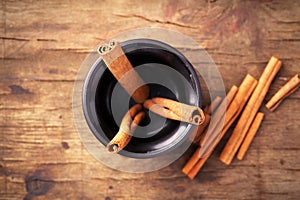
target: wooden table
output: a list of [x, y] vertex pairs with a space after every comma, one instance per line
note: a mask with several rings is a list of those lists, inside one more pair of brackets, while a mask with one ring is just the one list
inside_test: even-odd
[[300, 199], [300, 113], [300, 92], [293, 93], [274, 113], [270, 113], [264, 108], [260, 108], [266, 115], [263, 124], [244, 161], [234, 160], [231, 166], [226, 166], [217, 159], [226, 141], [223, 140], [194, 181], [189, 180], [180, 170], [191, 154], [191, 150], [171, 165], [158, 171], [144, 174], [129, 174], [110, 169], [94, 159], [83, 146], [74, 127], [72, 112], [72, 91], [77, 72], [86, 55], [101, 41], [125, 30], [148, 26], [152, 26], [173, 29], [193, 38], [203, 46], [213, 58], [222, 74], [227, 90], [234, 84], [238, 85], [248, 72], [258, 79], [268, 59], [273, 55], [277, 55], [283, 62], [283, 66], [267, 94], [266, 101], [293, 75], [300, 72], [300, 0], [289, 0], [233, 1], [229, 0], [205, 1], [178, 1], [168, 0], [142, 1], [135, 0], [125, 1], [45, 1], [23, 1], [3, 0], [0, 4], [0, 38], [1, 42], [0, 97], [0, 199], [180, 199]]

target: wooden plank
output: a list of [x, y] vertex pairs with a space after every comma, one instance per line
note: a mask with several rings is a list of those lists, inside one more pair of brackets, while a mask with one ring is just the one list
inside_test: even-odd
[[266, 99], [267, 100], [293, 75], [300, 72], [299, 60], [300, 56], [299, 44], [300, 40], [300, 2], [296, 0], [282, 1], [216, 1], [212, 3], [205, 1], [185, 1], [161, 0], [140, 2], [136, 0], [124, 1], [80, 1], [72, 0], [67, 2], [55, 1], [5, 1], [0, 3], [0, 38], [1, 42], [0, 95], [0, 199], [161, 199], [298, 199], [300, 186], [299, 135], [299, 92], [292, 95], [273, 113], [269, 113], [265, 108], [260, 109], [267, 115], [243, 162], [235, 160], [229, 167], [218, 161], [218, 157], [228, 137], [226, 136], [194, 181], [191, 181], [181, 173], [181, 168], [192, 152], [192, 148], [177, 161], [161, 170], [144, 174], [129, 174], [110, 169], [97, 161], [89, 154], [80, 141], [73, 123], [71, 106], [73, 85], [78, 69], [86, 55], [90, 51], [102, 40], [120, 32], [134, 28], [149, 26], [158, 26], [176, 30], [193, 38], [204, 47], [213, 58], [218, 66], [227, 90], [234, 84], [238, 85], [247, 72], [258, 78], [270, 56], [274, 54], [283, 60], [284, 65], [271, 87]]

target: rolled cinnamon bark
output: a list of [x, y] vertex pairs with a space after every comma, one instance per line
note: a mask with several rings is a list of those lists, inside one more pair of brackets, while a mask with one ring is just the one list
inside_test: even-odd
[[113, 40], [112, 40], [105, 43], [98, 47], [98, 52], [101, 56], [110, 71], [118, 81], [121, 85], [128, 93], [137, 103], [143, 103], [148, 97], [150, 92], [149, 88], [134, 69], [122, 49], [119, 43]]
[[259, 112], [258, 112], [244, 140], [241, 146], [237, 155], [237, 159], [240, 160], [242, 160], [243, 159], [251, 144], [262, 122], [264, 115], [263, 113]]
[[274, 111], [280, 104], [285, 98], [293, 93], [299, 88], [300, 84], [300, 80], [298, 76], [298, 74], [297, 74], [291, 78], [282, 88], [278, 90], [275, 94], [269, 101], [266, 105], [266, 106], [270, 111]]
[[144, 102], [144, 107], [157, 114], [166, 118], [181, 121], [186, 122], [197, 125], [201, 125], [204, 121], [205, 117], [204, 113], [201, 108], [194, 106], [189, 105], [169, 99], [159, 97], [155, 97], [157, 98], [150, 99]]
[[129, 110], [125, 115], [122, 120], [120, 126], [118, 133], [115, 135], [113, 139], [109, 142], [107, 146], [107, 150], [110, 152], [117, 153], [125, 147], [130, 141], [135, 130], [137, 126], [142, 120], [144, 118], [145, 114], [142, 110], [142, 106], [139, 104], [137, 104], [132, 107]]

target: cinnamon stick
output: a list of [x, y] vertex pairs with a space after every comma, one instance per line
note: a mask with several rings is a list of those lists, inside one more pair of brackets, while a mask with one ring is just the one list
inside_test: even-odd
[[123, 51], [119, 43], [113, 40], [103, 44], [99, 47], [97, 51], [101, 56], [110, 71], [118, 81], [121, 85], [128, 93], [137, 103], [143, 103], [148, 97], [150, 92], [149, 88], [134, 69], [131, 64], [127, 57]]
[[137, 104], [132, 107], [129, 110], [122, 119], [118, 133], [117, 133], [114, 137], [107, 145], [107, 150], [110, 152], [117, 153], [125, 147], [130, 141], [135, 130], [137, 126], [141, 121], [144, 118], [145, 114], [142, 110], [142, 106], [139, 104]]
[[300, 84], [300, 80], [298, 76], [298, 74], [297, 74], [291, 78], [282, 88], [278, 90], [275, 94], [269, 101], [266, 105], [266, 106], [270, 111], [274, 111], [280, 104], [285, 98], [293, 93], [299, 88]]
[[144, 101], [144, 107], [157, 114], [170, 119], [187, 122], [192, 124], [199, 125], [203, 123], [205, 119], [204, 113], [201, 108], [194, 106], [189, 105], [169, 99], [158, 97]]
[[205, 163], [208, 159], [212, 153], [212, 151], [210, 152], [203, 157], [199, 159], [198, 160], [194, 166], [192, 168], [186, 175], [192, 180], [194, 179], [199, 172], [202, 167], [203, 167]]
[[237, 155], [237, 159], [241, 160], [243, 159], [253, 140], [260, 126], [264, 116], [264, 114], [260, 112], [258, 112], [250, 128], [249, 129], [244, 141], [243, 142], [241, 146]]
[[244, 111], [233, 132], [233, 133], [224, 148], [219, 158], [222, 162], [228, 165], [231, 163], [247, 132], [257, 112], [260, 107], [263, 100], [269, 88], [272, 81], [279, 70], [281, 66], [281, 61], [277, 58], [273, 56], [269, 61], [267, 65], [258, 82], [257, 86], [254, 91], [247, 105], [244, 110]]
[[194, 166], [198, 161], [199, 159], [200, 147], [197, 147], [196, 151], [193, 154], [189, 159], [188, 161], [182, 169], [182, 172], [187, 175]]

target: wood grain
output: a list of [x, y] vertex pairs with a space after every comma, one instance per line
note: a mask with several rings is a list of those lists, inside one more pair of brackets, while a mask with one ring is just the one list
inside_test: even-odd
[[119, 172], [108, 168], [97, 161], [87, 152], [81, 143], [74, 127], [72, 116], [72, 90], [77, 71], [88, 52], [105, 39], [117, 33], [134, 28], [149, 26], [163, 27], [176, 30], [193, 38], [203, 46], [213, 58], [223, 76], [226, 89], [241, 82], [245, 74], [249, 73], [258, 78], [271, 55], [275, 55], [283, 60], [283, 66], [267, 94], [266, 101], [283, 85], [288, 78], [300, 71], [300, 0], [233, 1], [229, 0], [219, 1], [188, 1], [158, 0], [141, 2], [137, 0], [121, 1], [56, 1], [26, 1], [3, 0], [0, 4], [0, 54], [1, 58], [0, 77], [0, 199], [167, 199], [300, 199], [300, 142], [299, 127], [300, 92], [293, 93], [274, 113], [270, 113], [264, 108], [260, 108], [265, 114], [265, 119], [244, 161], [234, 161], [228, 168], [217, 159], [228, 135], [221, 143], [194, 181], [191, 181], [181, 173], [181, 168], [191, 154], [191, 149], [182, 157], [170, 166], [155, 172], [144, 174], [131, 174]]

